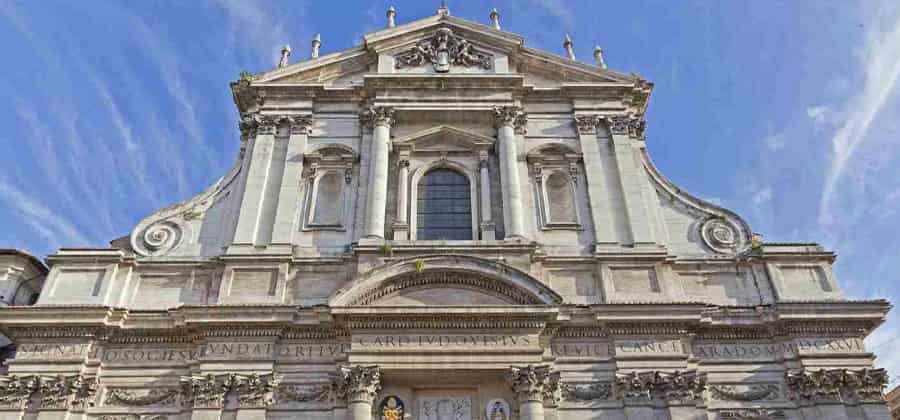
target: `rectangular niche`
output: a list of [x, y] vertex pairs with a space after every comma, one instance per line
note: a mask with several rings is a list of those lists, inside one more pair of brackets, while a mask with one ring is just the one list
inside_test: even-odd
[[779, 281], [781, 287], [779, 293], [782, 298], [793, 299], [808, 299], [832, 297], [837, 294], [832, 285], [828, 273], [821, 265], [799, 264], [794, 265], [777, 265], [774, 274]]
[[210, 278], [207, 274], [199, 274], [188, 272], [145, 272], [137, 274], [138, 279], [129, 307], [133, 308], [154, 309], [162, 309], [174, 307], [180, 304], [200, 304], [205, 303], [205, 296]]
[[584, 304], [597, 303], [600, 301], [599, 294], [594, 275], [592, 270], [550, 270], [548, 274], [550, 284], [552, 289], [564, 297], [567, 303]]
[[660, 290], [655, 268], [651, 266], [645, 267], [619, 267], [611, 266], [609, 268], [614, 291], [618, 293], [659, 293]]
[[108, 287], [108, 282], [106, 274], [107, 270], [102, 268], [90, 269], [87, 268], [83, 269], [63, 269], [58, 272], [49, 293], [49, 299], [42, 303], [53, 303], [59, 297], [64, 298], [67, 302], [76, 303], [95, 303], [102, 300], [102, 292]]
[[275, 295], [278, 282], [279, 270], [276, 268], [267, 269], [253, 268], [236, 268], [232, 270], [230, 285], [228, 289], [228, 301], [234, 302], [247, 301], [270, 301]]

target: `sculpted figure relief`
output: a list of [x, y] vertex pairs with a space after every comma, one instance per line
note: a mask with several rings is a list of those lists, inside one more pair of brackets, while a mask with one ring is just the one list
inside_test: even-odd
[[476, 50], [467, 40], [457, 36], [448, 28], [440, 28], [430, 39], [420, 42], [410, 49], [396, 56], [395, 68], [414, 67], [422, 66], [430, 62], [436, 72], [444, 73], [450, 70], [451, 64], [466, 67], [480, 67], [487, 70], [493, 67], [490, 54]]

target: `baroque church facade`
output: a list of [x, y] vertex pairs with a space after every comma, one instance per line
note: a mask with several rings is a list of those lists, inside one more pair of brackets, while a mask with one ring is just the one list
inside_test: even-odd
[[599, 49], [592, 65], [576, 61], [567, 38], [567, 57], [531, 49], [521, 36], [501, 29], [496, 11], [487, 25], [456, 17], [442, 6], [435, 15], [397, 26], [391, 9], [387, 28], [367, 34], [359, 47], [320, 56], [318, 37], [310, 59], [290, 65], [287, 48], [277, 69], [243, 76], [231, 86], [240, 117], [240, 154], [227, 174], [198, 196], [155, 212], [106, 249], [64, 248], [46, 258], [49, 269], [36, 305], [0, 308], [0, 328], [17, 348], [0, 380], [0, 417], [7, 419], [197, 420], [223, 419], [484, 420], [670, 419], [889, 419], [882, 393], [887, 374], [876, 367], [862, 340], [882, 322], [891, 305], [881, 300], [845, 300], [832, 272], [834, 254], [813, 243], [764, 243], [737, 214], [683, 192], [659, 173], [648, 156], [644, 117], [653, 85], [640, 77], [607, 70]]

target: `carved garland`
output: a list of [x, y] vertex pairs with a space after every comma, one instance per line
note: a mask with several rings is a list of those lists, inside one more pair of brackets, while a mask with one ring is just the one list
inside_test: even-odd
[[149, 390], [146, 394], [141, 395], [135, 390], [120, 388], [108, 388], [106, 394], [104, 404], [108, 405], [127, 406], [173, 405], [176, 403], [177, 396], [181, 394], [181, 390], [176, 388], [156, 388]]
[[450, 28], [440, 28], [432, 37], [418, 43], [413, 47], [395, 56], [395, 67], [399, 69], [410, 67], [419, 67], [431, 62], [435, 71], [441, 73], [448, 72], [452, 65], [467, 67], [478, 67], [488, 70], [492, 68], [492, 54], [475, 49], [470, 42], [454, 34]]
[[745, 402], [763, 400], [769, 401], [778, 399], [780, 395], [780, 387], [776, 384], [752, 384], [747, 386], [729, 385], [717, 385], [709, 387], [710, 394], [713, 399], [720, 400], [745, 401]]

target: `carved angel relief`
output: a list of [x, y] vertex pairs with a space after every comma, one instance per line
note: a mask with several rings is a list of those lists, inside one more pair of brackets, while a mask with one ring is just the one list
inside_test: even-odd
[[407, 67], [416, 67], [423, 66], [427, 63], [431, 63], [436, 72], [447, 73], [452, 65], [467, 67], [478, 67], [488, 70], [492, 68], [492, 56], [488, 53], [476, 49], [466, 40], [457, 36], [448, 28], [440, 28], [431, 38], [417, 43], [414, 47], [395, 56], [395, 67], [399, 69]]

